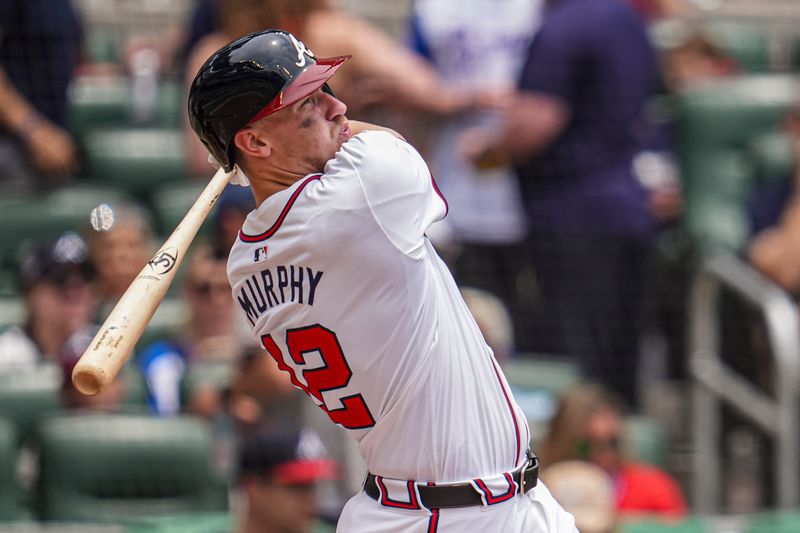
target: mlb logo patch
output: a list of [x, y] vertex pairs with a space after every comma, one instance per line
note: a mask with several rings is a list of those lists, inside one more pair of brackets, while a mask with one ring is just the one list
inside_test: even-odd
[[254, 262], [258, 263], [267, 260], [268, 254], [268, 248], [266, 244], [254, 250]]

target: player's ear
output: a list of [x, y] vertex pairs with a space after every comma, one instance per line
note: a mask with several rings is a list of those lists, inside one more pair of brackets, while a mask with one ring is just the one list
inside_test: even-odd
[[242, 153], [248, 156], [264, 158], [269, 156], [271, 152], [271, 147], [269, 143], [262, 133], [262, 132], [255, 128], [245, 127], [237, 132], [234, 137], [234, 142], [237, 149]]

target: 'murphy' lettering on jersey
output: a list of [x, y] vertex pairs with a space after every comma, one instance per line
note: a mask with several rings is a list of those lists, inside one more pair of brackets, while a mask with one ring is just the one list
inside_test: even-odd
[[253, 274], [246, 278], [236, 297], [251, 324], [255, 325], [257, 318], [268, 309], [287, 302], [313, 306], [316, 290], [324, 271], [315, 271], [310, 267], [290, 265], [278, 265]]

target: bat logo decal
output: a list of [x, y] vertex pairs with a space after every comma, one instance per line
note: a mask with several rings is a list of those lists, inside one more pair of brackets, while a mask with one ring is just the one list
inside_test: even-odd
[[175, 266], [177, 259], [177, 250], [174, 248], [170, 248], [161, 250], [147, 263], [156, 275], [163, 275], [171, 271]]

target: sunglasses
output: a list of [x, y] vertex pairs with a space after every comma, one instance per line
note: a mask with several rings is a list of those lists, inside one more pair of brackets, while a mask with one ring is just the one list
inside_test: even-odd
[[621, 442], [619, 436], [615, 436], [607, 439], [581, 439], [575, 443], [575, 450], [578, 456], [579, 457], [585, 459], [591, 456], [593, 453], [609, 451], [619, 451]]
[[190, 288], [193, 293], [203, 297], [208, 297], [213, 293], [227, 294], [230, 293], [230, 286], [226, 283], [199, 282], [191, 284]]

